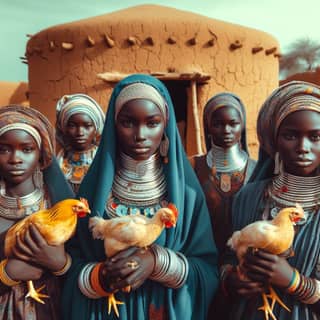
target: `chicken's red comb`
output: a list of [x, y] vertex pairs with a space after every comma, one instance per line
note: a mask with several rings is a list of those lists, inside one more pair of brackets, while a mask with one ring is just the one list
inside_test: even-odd
[[172, 203], [169, 203], [167, 206], [168, 208], [172, 210], [177, 220], [178, 216], [178, 210], [176, 206]]
[[87, 200], [87, 199], [80, 197], [80, 202], [81, 202], [88, 208], [89, 208], [89, 204]]

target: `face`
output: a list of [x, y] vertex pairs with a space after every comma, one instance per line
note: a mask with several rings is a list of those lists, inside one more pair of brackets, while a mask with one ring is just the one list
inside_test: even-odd
[[116, 130], [119, 149], [127, 155], [136, 160], [148, 160], [158, 149], [163, 136], [165, 125], [165, 120], [157, 106], [151, 101], [143, 99], [136, 99], [130, 101], [124, 105], [118, 115], [116, 122]]
[[0, 175], [5, 181], [7, 186], [14, 186], [31, 179], [36, 168], [39, 164], [40, 156], [40, 151], [36, 142], [30, 134], [23, 130], [10, 130], [0, 136]]
[[210, 125], [208, 129], [208, 133], [212, 136], [213, 143], [218, 146], [222, 148], [229, 148], [238, 143], [241, 139], [242, 123], [239, 112], [234, 108], [229, 106], [225, 106], [216, 110], [212, 113], [210, 121]]
[[314, 176], [320, 164], [320, 114], [316, 112], [303, 110], [305, 111], [298, 111], [291, 114], [284, 119], [279, 129], [277, 141], [277, 150], [279, 151], [280, 159], [282, 159], [285, 171], [296, 176]]
[[89, 149], [92, 145], [96, 134], [96, 130], [93, 122], [91, 118], [87, 115], [83, 113], [78, 113], [71, 116], [68, 121], [65, 133], [65, 138], [68, 142], [73, 150], [80, 151], [85, 151]]

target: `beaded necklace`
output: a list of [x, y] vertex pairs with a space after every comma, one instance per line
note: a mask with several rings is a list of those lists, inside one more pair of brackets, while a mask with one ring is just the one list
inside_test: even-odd
[[212, 144], [212, 148], [210, 150], [207, 154], [206, 159], [208, 167], [211, 168], [211, 172], [212, 176], [211, 179], [212, 181], [217, 180], [219, 188], [225, 193], [231, 191], [232, 185], [242, 183], [244, 179], [244, 173], [248, 160], [248, 154], [240, 148], [239, 144], [236, 144], [230, 148], [225, 149]]
[[91, 148], [85, 151], [73, 151], [69, 150], [65, 155], [64, 150], [60, 150], [60, 151], [57, 157], [61, 168], [67, 180], [71, 183], [72, 187], [76, 190], [79, 186], [83, 178], [86, 174], [92, 162], [94, 157], [97, 150], [97, 146], [93, 145]]
[[106, 209], [109, 216], [113, 217], [139, 213], [143, 214], [150, 217], [160, 208], [167, 205], [169, 203], [165, 200], [166, 190], [166, 182], [159, 153], [152, 155], [148, 160], [142, 161], [137, 161], [122, 153], [121, 152], [119, 159], [119, 167], [118, 167], [113, 181], [112, 192], [106, 204]]

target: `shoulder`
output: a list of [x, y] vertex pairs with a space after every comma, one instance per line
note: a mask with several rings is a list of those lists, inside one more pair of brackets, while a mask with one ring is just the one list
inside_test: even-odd
[[204, 154], [202, 155], [195, 155], [188, 157], [188, 159], [193, 169], [196, 169], [199, 165], [201, 166], [206, 160], [206, 155]]

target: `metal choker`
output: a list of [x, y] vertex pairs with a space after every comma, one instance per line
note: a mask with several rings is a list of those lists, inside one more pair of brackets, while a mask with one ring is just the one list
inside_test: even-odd
[[112, 195], [123, 204], [128, 205], [134, 205], [138, 207], [143, 207], [159, 203], [164, 197], [166, 193], [166, 181], [161, 161], [160, 155], [157, 153], [152, 156], [147, 160], [143, 161], [137, 161], [122, 153], [120, 155], [120, 162], [115, 175], [112, 188]]
[[13, 197], [6, 195], [5, 185], [2, 180], [0, 183], [0, 216], [7, 219], [14, 220], [20, 219], [42, 208], [44, 204], [44, 191], [43, 187], [37, 188], [32, 192], [24, 196], [18, 197]]
[[320, 203], [320, 176], [307, 177], [297, 176], [290, 174], [286, 172], [281, 172], [278, 176], [274, 177], [271, 183], [268, 188], [268, 192], [271, 202], [274, 202], [270, 205], [271, 211], [271, 216], [274, 217], [280, 209], [285, 207], [294, 206], [297, 202], [302, 206], [305, 211], [306, 219], [301, 223], [304, 223], [308, 216], [315, 211], [319, 207]]
[[240, 146], [238, 143], [233, 146], [229, 148], [224, 148], [217, 146], [213, 144], [206, 157], [207, 165], [211, 168], [215, 167], [217, 172], [225, 173], [229, 173], [235, 171], [241, 171], [245, 168], [248, 159], [248, 155], [245, 151], [241, 150]]

